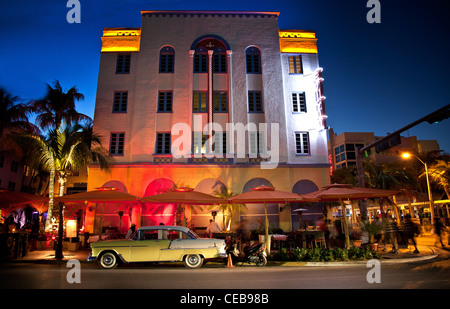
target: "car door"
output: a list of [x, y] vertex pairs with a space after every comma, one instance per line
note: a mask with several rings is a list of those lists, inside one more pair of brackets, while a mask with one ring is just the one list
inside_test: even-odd
[[134, 241], [131, 246], [130, 251], [130, 261], [135, 262], [160, 261], [160, 250], [168, 247], [171, 240], [162, 239], [162, 235], [161, 231], [157, 230], [145, 230], [143, 231], [139, 231], [138, 240]]

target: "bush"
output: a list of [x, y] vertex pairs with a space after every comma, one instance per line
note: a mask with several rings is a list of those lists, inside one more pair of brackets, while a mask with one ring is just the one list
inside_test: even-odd
[[280, 252], [274, 253], [270, 258], [271, 260], [276, 261], [310, 261], [315, 262], [326, 261], [335, 261], [358, 260], [380, 259], [381, 255], [367, 247], [360, 248], [356, 247], [353, 247], [348, 250], [346, 249], [338, 248], [330, 250], [328, 249], [314, 248], [312, 249], [300, 248], [296, 247], [292, 252], [288, 252], [286, 248], [281, 249]]

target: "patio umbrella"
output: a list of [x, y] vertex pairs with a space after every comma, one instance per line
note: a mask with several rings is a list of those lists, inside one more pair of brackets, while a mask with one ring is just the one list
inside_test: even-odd
[[6, 207], [10, 205], [17, 204], [23, 204], [35, 202], [41, 202], [48, 201], [48, 198], [27, 193], [22, 192], [10, 191], [9, 189], [1, 188], [0, 189], [0, 207]]
[[[227, 203], [227, 200], [213, 196], [211, 195], [196, 191], [192, 188], [185, 187], [181, 187], [174, 190], [155, 195], [144, 197], [140, 200], [144, 202], [163, 204], [182, 204], [183, 214], [184, 216], [184, 211], [185, 205], [212, 205], [216, 204]], [[185, 216], [183, 220], [186, 220]]]
[[[276, 190], [274, 187], [264, 186], [261, 186], [254, 188], [250, 191], [231, 197], [227, 200], [231, 203], [239, 203], [243, 204], [250, 203], [264, 203], [265, 219], [265, 239], [268, 244], [268, 220], [266, 203], [287, 203], [310, 202], [316, 202], [319, 200], [316, 198], [307, 198], [303, 195], [298, 194], [294, 193]], [[269, 249], [266, 245], [266, 252], [268, 253]]]
[[45, 212], [48, 207], [45, 202], [49, 200], [48, 198], [27, 193], [21, 192], [11, 191], [5, 188], [0, 188], [0, 209], [2, 209], [4, 213], [2, 215], [5, 217], [9, 213], [15, 209], [23, 206], [26, 204], [32, 204], [34, 208], [38, 210], [40, 214], [41, 213]]
[[138, 196], [133, 195], [123, 192], [117, 191], [117, 188], [105, 187], [100, 187], [95, 190], [63, 196], [55, 198], [55, 202], [60, 203], [58, 202], [71, 203], [90, 202], [99, 203], [103, 202], [103, 206], [101, 214], [100, 223], [99, 240], [101, 240], [102, 228], [102, 224], [103, 214], [106, 202], [129, 203], [138, 202], [139, 200]]
[[209, 205], [216, 204], [225, 203], [228, 201], [211, 195], [196, 191], [194, 189], [185, 187], [181, 187], [174, 190], [155, 195], [144, 197], [140, 200], [144, 202], [176, 204], [184, 204], [205, 205]]
[[323, 202], [331, 202], [338, 201], [343, 209], [344, 221], [345, 243], [347, 249], [350, 245], [348, 230], [348, 225], [346, 215], [344, 210], [345, 208], [343, 201], [346, 200], [358, 200], [370, 198], [377, 198], [395, 195], [399, 191], [389, 190], [374, 189], [370, 188], [354, 187], [348, 184], [333, 184], [325, 187], [320, 190], [303, 195], [309, 198], [316, 198]]

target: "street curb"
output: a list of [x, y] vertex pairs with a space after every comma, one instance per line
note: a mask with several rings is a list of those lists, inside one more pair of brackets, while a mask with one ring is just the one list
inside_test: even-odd
[[[369, 260], [365, 260], [361, 261], [351, 261], [329, 262], [280, 262], [274, 261], [268, 262], [268, 266], [293, 267], [297, 267], [301, 266], [306, 267], [328, 267], [345, 266], [349, 266], [366, 265]], [[435, 258], [439, 256], [435, 254], [436, 255], [423, 256], [419, 257], [395, 259], [382, 259], [378, 261], [383, 264], [391, 264], [408, 263], [427, 260]]]

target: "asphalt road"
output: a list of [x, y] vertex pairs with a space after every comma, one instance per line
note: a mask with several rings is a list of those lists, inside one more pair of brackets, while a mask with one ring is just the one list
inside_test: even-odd
[[[101, 269], [95, 264], [80, 263], [79, 268], [64, 263], [60, 264], [44, 264], [22, 263], [0, 264], [0, 289], [263, 289], [420, 289], [450, 289], [450, 259], [437, 259], [427, 261], [397, 264], [380, 264], [378, 273], [374, 275], [375, 268], [364, 264], [347, 266], [319, 267], [288, 267], [277, 266], [260, 268], [255, 266], [244, 266], [232, 268], [226, 268], [221, 265], [212, 263], [195, 270], [187, 269], [181, 264], [174, 265], [145, 263], [122, 265], [112, 270]], [[367, 276], [372, 270], [372, 278], [378, 277], [380, 282], [368, 283]]]

